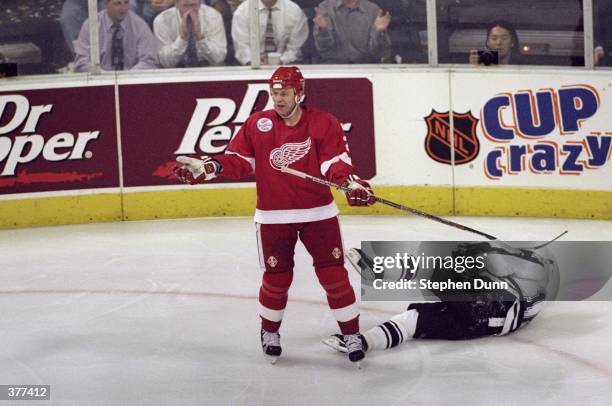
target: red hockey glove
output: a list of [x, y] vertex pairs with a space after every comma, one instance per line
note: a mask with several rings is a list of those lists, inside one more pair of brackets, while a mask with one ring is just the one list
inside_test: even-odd
[[373, 205], [376, 201], [371, 187], [368, 182], [361, 179], [355, 175], [349, 175], [348, 179], [341, 186], [348, 187], [351, 191], [345, 193], [350, 206], [366, 206]]
[[179, 156], [176, 160], [184, 165], [173, 168], [173, 172], [178, 179], [183, 183], [196, 184], [202, 183], [216, 178], [221, 171], [221, 164], [217, 161], [207, 156], [203, 156], [199, 159], [183, 156]]

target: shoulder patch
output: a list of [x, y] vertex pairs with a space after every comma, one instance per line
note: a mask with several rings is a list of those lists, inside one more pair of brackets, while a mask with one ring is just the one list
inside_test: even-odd
[[272, 130], [273, 126], [272, 120], [268, 118], [264, 117], [258, 120], [256, 124], [259, 131], [264, 132], [268, 132]]

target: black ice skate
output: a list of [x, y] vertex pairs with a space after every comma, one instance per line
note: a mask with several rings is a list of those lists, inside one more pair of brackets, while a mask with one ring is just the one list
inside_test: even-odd
[[360, 362], [365, 356], [362, 340], [360, 334], [348, 334], [344, 336], [344, 340], [348, 354], [349, 360], [355, 364], [360, 369]]
[[281, 354], [282, 350], [280, 344], [280, 334], [277, 332], [271, 333], [261, 329], [261, 337], [262, 349], [266, 357], [271, 364], [275, 364]]
[[[334, 334], [326, 338], [321, 341], [328, 346], [339, 352], [346, 353], [348, 352], [343, 334]], [[366, 352], [368, 351], [368, 345], [363, 335], [359, 334], [362, 343], [363, 351]]]

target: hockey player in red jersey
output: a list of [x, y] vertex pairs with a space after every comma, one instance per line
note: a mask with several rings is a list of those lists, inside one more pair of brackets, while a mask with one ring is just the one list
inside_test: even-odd
[[285, 166], [347, 186], [352, 190], [347, 195], [349, 205], [366, 206], [375, 203], [370, 185], [355, 175], [343, 131], [337, 119], [329, 113], [301, 105], [305, 95], [305, 81], [298, 67], [279, 67], [268, 81], [275, 109], [253, 113], [245, 122], [223, 155], [198, 159], [182, 157], [176, 159], [184, 165], [175, 169], [175, 175], [183, 182], [195, 184], [219, 177], [240, 179], [256, 172], [257, 203], [255, 217], [260, 266], [264, 271], [259, 294], [262, 350], [274, 363], [281, 352], [279, 330], [288, 298], [288, 290], [292, 282], [294, 262], [294, 249], [299, 237], [312, 258], [316, 274], [327, 295], [328, 303], [343, 335], [351, 362], [358, 362], [365, 356], [359, 336], [359, 314], [354, 293], [344, 266], [344, 250], [337, 216], [339, 212], [328, 187], [281, 172], [281, 168]]

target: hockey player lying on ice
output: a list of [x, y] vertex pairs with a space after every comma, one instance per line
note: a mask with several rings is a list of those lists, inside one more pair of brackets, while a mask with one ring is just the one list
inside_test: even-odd
[[[520, 249], [513, 253], [494, 246], [488, 242], [459, 244], [453, 243], [451, 247], [445, 242], [428, 244], [437, 246], [439, 252], [441, 244], [447, 244], [445, 249], [454, 256], [459, 254], [483, 257], [485, 266], [482, 270], [461, 273], [451, 272], [453, 280], [468, 282], [478, 278], [487, 281], [507, 282], [508, 289], [472, 289], [451, 292], [431, 291], [441, 302], [413, 303], [408, 306], [407, 310], [394, 316], [389, 320], [364, 332], [360, 337], [365, 351], [369, 351], [392, 348], [409, 339], [426, 338], [434, 339], [461, 340], [495, 335], [499, 336], [508, 334], [526, 325], [538, 314], [545, 300], [554, 300], [558, 286], [559, 276], [557, 264], [546, 253], [528, 249]], [[347, 257], [362, 276], [374, 275], [372, 259], [359, 249], [351, 249]], [[341, 352], [346, 351], [342, 336], [333, 335], [322, 342]], [[428, 278], [433, 281], [441, 279], [434, 271], [424, 275], [419, 268], [414, 278]], [[445, 279], [450, 274], [446, 270]]]

